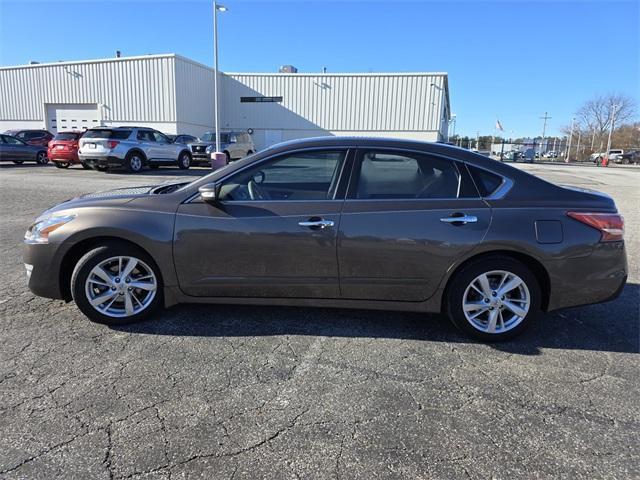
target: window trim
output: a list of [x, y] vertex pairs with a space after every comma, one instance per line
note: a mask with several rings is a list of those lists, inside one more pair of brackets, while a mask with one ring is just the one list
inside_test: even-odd
[[[362, 145], [357, 147], [354, 155], [352, 168], [347, 189], [346, 196], [346, 201], [365, 202], [377, 202], [422, 201], [461, 200], [466, 201], [483, 199], [481, 195], [472, 179], [471, 174], [466, 169], [466, 162], [432, 152], [398, 147], [376, 146], [370, 146]], [[433, 156], [451, 162], [458, 173], [459, 177], [458, 194], [466, 175], [467, 181], [471, 181], [471, 184], [476, 191], [477, 197], [453, 197], [431, 198], [385, 198], [373, 199], [359, 198], [355, 197], [360, 171], [358, 167], [361, 162], [361, 152], [371, 151], [370, 150], [388, 151], [400, 154], [404, 153], [411, 154], [416, 154], [426, 156]]]

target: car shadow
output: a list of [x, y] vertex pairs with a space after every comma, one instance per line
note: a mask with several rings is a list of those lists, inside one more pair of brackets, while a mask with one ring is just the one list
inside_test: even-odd
[[[456, 343], [478, 343], [463, 335], [443, 315], [428, 315], [417, 313], [340, 309], [228, 305], [177, 305], [150, 321], [111, 328], [124, 332], [157, 335], [207, 337], [240, 337], [290, 335], [301, 335], [349, 338], [379, 338]], [[611, 302], [541, 315], [524, 334], [510, 341], [490, 344], [494, 349], [518, 355], [538, 355], [545, 349], [589, 350], [628, 353], [639, 353], [639, 332], [638, 310], [640, 287], [636, 284], [627, 284], [620, 297]]]

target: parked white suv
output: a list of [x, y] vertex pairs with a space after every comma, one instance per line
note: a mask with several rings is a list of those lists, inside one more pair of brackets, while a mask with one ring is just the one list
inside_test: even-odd
[[164, 165], [177, 165], [181, 169], [188, 169], [191, 163], [192, 156], [188, 145], [173, 142], [165, 135], [151, 128], [135, 127], [118, 127], [114, 128], [95, 128], [86, 131], [80, 140], [78, 154], [81, 161], [85, 164], [99, 170], [105, 170], [124, 167], [129, 171], [135, 173], [140, 172], [146, 165], [155, 168]]

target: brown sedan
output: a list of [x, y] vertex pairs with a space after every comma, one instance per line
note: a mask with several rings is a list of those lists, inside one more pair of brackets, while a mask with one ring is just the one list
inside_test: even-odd
[[24, 259], [29, 277], [29, 288], [38, 295], [72, 301], [93, 321], [112, 324], [142, 320], [161, 307], [183, 302], [348, 307], [446, 313], [463, 332], [483, 340], [502, 340], [520, 333], [540, 312], [615, 299], [625, 284], [627, 273], [622, 220], [612, 199], [604, 194], [558, 186], [481, 155], [446, 145], [383, 139], [325, 137], [281, 144], [242, 160], [191, 183], [126, 189], [87, 195], [63, 203], [44, 213], [26, 232]]

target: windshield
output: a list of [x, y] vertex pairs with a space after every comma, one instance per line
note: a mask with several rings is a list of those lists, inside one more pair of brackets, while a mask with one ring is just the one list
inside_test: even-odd
[[[215, 142], [216, 136], [215, 138], [215, 133], [209, 132], [208, 132], [203, 135], [202, 140], [202, 141], [207, 142]], [[223, 144], [224, 143], [228, 142], [228, 134], [226, 133], [221, 133], [220, 136], [220, 140]]]

